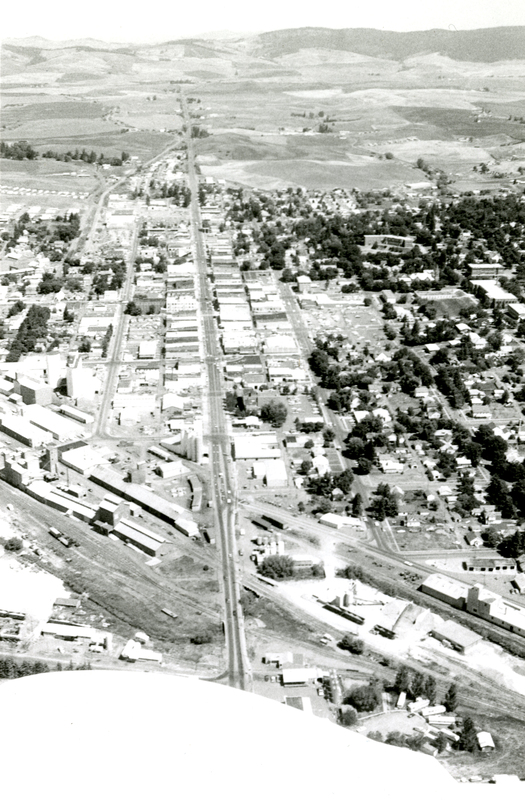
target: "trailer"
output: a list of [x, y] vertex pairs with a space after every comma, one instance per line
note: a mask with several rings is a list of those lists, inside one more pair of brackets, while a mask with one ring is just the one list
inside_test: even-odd
[[178, 619], [178, 614], [176, 614], [169, 609], [167, 608], [163, 608], [161, 609], [163, 613], [174, 619]]

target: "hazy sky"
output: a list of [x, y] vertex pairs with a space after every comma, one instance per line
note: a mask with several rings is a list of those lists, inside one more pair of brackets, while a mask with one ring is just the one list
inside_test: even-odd
[[108, 41], [161, 41], [206, 32], [226, 30], [242, 32], [254, 32], [286, 28], [307, 27], [351, 28], [366, 27], [388, 30], [423, 30], [433, 28], [470, 29], [511, 25], [525, 25], [525, 0], [405, 0], [305, 0], [301, 3], [288, 0], [200, 0], [179, 1], [153, 0], [123, 3], [112, 0], [92, 0], [87, 3], [73, 3], [69, 0], [28, 0], [21, 6], [12, 2], [6, 3], [2, 13], [2, 38], [40, 35], [55, 40], [92, 37]]

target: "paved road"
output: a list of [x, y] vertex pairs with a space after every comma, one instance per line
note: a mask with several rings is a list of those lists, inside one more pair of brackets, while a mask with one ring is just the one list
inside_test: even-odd
[[187, 130], [188, 176], [192, 196], [190, 210], [195, 256], [199, 276], [198, 293], [203, 322], [205, 360], [208, 380], [207, 394], [210, 430], [210, 460], [215, 513], [216, 537], [222, 564], [221, 570], [224, 596], [224, 623], [229, 669], [229, 684], [249, 691], [252, 687], [251, 667], [248, 660], [240, 595], [241, 589], [235, 530], [236, 502], [235, 487], [230, 466], [229, 441], [226, 417], [223, 406], [224, 391], [222, 382], [221, 357], [213, 315], [210, 287], [207, 276], [207, 262], [201, 227], [200, 209], [198, 203], [198, 182], [195, 169], [193, 142], [190, 135], [191, 123], [183, 98], [182, 103]]
[[133, 283], [134, 268], [137, 246], [137, 231], [135, 230], [132, 247], [127, 260], [127, 270], [126, 279], [121, 292], [121, 299], [117, 307], [116, 321], [110, 345], [109, 359], [106, 363], [107, 369], [104, 392], [98, 416], [96, 429], [94, 435], [101, 438], [105, 435], [109, 411], [115, 392], [119, 369], [122, 363], [121, 359], [122, 353], [124, 334], [127, 323], [127, 319], [124, 312], [126, 304], [131, 298]]

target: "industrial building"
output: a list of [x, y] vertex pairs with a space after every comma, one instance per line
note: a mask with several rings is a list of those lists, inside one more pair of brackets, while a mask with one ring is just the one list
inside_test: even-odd
[[510, 603], [497, 594], [489, 591], [480, 584], [469, 587], [466, 603], [466, 608], [468, 612], [507, 630], [516, 633], [521, 636], [525, 636], [525, 608]]
[[35, 426], [51, 434], [55, 440], [63, 442], [75, 439], [80, 439], [85, 435], [85, 431], [73, 421], [53, 412], [49, 409], [36, 404], [27, 406], [24, 410], [24, 417], [30, 421]]
[[438, 573], [434, 573], [426, 578], [421, 587], [421, 591], [426, 594], [459, 609], [464, 609], [466, 602], [468, 590], [468, 585]]
[[483, 640], [482, 636], [459, 624], [451, 620], [440, 620], [431, 630], [431, 635], [439, 641], [443, 642], [462, 654], [467, 654], [477, 644]]
[[112, 493], [137, 505], [146, 511], [171, 525], [185, 535], [195, 538], [199, 536], [198, 526], [189, 516], [188, 512], [183, 508], [165, 499], [139, 484], [127, 483], [113, 470], [95, 467], [89, 478], [96, 484], [102, 486]]
[[53, 437], [50, 433], [38, 428], [25, 418], [9, 414], [3, 414], [0, 420], [0, 432], [5, 433], [28, 447], [34, 448], [39, 447], [51, 441]]
[[96, 509], [85, 502], [82, 502], [53, 485], [40, 480], [35, 480], [28, 484], [26, 490], [29, 495], [48, 506], [57, 510], [75, 517], [85, 522], [91, 523], [96, 515]]
[[122, 520], [118, 522], [113, 531], [114, 535], [126, 543], [130, 544], [151, 556], [156, 556], [159, 551], [166, 540], [162, 537], [138, 525], [130, 520]]

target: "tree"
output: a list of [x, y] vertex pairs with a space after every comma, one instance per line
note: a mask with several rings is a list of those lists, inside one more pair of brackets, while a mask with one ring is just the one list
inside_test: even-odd
[[431, 705], [434, 705], [436, 700], [436, 679], [431, 675], [426, 678], [425, 683], [424, 692], [429, 701]]
[[91, 350], [91, 342], [89, 338], [85, 337], [84, 336], [78, 347], [78, 352], [81, 353], [89, 353]]
[[343, 638], [339, 644], [340, 648], [346, 650], [355, 655], [361, 655], [364, 651], [365, 647], [364, 642], [360, 639], [350, 635], [346, 634]]
[[360, 493], [356, 493], [356, 494], [352, 499], [352, 514], [354, 517], [358, 517], [362, 515], [363, 511], [363, 501], [362, 497]]
[[304, 459], [299, 467], [298, 472], [302, 475], [306, 475], [310, 472], [313, 467], [313, 463], [311, 459]]
[[339, 473], [333, 476], [333, 487], [339, 489], [346, 495], [350, 493], [352, 485], [353, 485], [354, 477], [352, 470], [346, 469]]
[[274, 555], [266, 557], [259, 567], [259, 572], [264, 576], [276, 580], [282, 580], [293, 577], [295, 569], [294, 561], [291, 557], [280, 555]]
[[379, 683], [375, 681], [371, 681], [368, 685], [356, 687], [350, 693], [345, 700], [345, 704], [353, 706], [359, 712], [373, 711], [377, 706], [381, 697], [380, 687]]
[[363, 439], [359, 437], [352, 436], [346, 440], [346, 445], [345, 456], [351, 459], [360, 459], [363, 455], [365, 444]]
[[357, 470], [358, 474], [363, 475], [368, 475], [372, 471], [373, 465], [372, 461], [366, 458], [362, 457], [358, 459], [357, 466]]
[[318, 500], [316, 509], [319, 513], [324, 514], [329, 513], [332, 509], [332, 504], [329, 498], [322, 496]]
[[286, 420], [288, 411], [287, 406], [282, 402], [275, 400], [270, 400], [269, 402], [262, 406], [260, 416], [262, 420], [270, 423], [274, 427], [282, 427], [282, 426]]
[[126, 306], [124, 312], [125, 314], [133, 316], [140, 316], [142, 312], [140, 307], [133, 301], [129, 301]]
[[437, 736], [434, 742], [439, 754], [445, 751], [448, 745], [448, 740], [446, 736], [443, 731], [440, 731]]
[[457, 691], [457, 687], [455, 683], [452, 683], [448, 689], [444, 700], [444, 704], [447, 712], [453, 712], [456, 710], [458, 703]]
[[423, 697], [425, 692], [425, 677], [422, 673], [416, 672], [413, 676], [411, 683], [411, 693], [415, 698], [419, 697]]
[[199, 645], [202, 644], [207, 644], [213, 642], [213, 637], [211, 632], [207, 631], [196, 635], [191, 638], [191, 643]]
[[402, 692], [409, 693], [411, 685], [411, 671], [405, 665], [401, 665], [398, 670], [395, 678], [394, 687], [398, 692]]
[[341, 707], [339, 711], [339, 721], [342, 726], [349, 727], [355, 725], [358, 721], [358, 716], [356, 710], [350, 706], [345, 707]]
[[470, 717], [463, 718], [461, 729], [459, 735], [459, 740], [457, 743], [458, 749], [470, 752], [474, 752], [478, 750], [477, 731], [476, 727], [473, 721]]
[[495, 528], [491, 526], [484, 530], [483, 538], [487, 546], [495, 548], [498, 547], [503, 540], [505, 536]]
[[10, 318], [20, 313], [24, 310], [26, 306], [21, 300], [17, 300], [9, 309], [7, 314], [7, 318]]
[[6, 541], [4, 546], [6, 551], [15, 552], [20, 552], [23, 548], [23, 543], [21, 539], [16, 537], [12, 537]]

